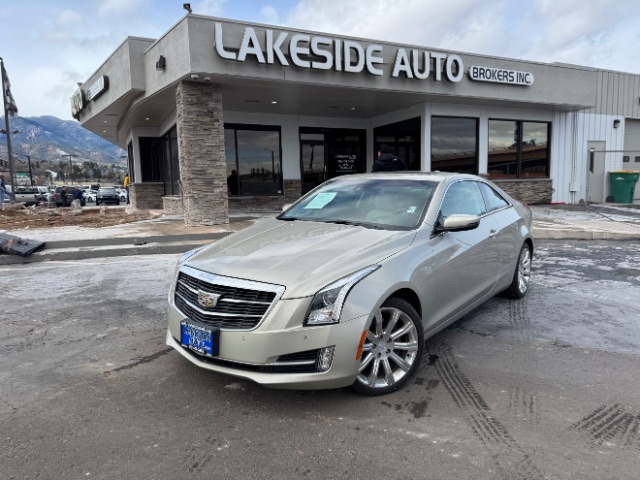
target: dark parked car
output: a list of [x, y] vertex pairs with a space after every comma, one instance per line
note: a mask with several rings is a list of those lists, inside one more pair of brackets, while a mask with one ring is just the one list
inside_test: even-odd
[[[74, 199], [74, 192], [81, 187], [75, 186], [57, 186], [53, 195], [53, 200], [57, 207], [63, 207], [70, 206]], [[66, 198], [63, 198], [61, 194], [63, 188], [66, 188]], [[86, 205], [85, 199], [83, 197], [81, 200], [81, 207]]]
[[111, 203], [112, 204], [119, 205], [120, 199], [118, 194], [115, 188], [111, 187], [101, 187], [98, 191], [96, 198], [96, 205], [107, 204]]

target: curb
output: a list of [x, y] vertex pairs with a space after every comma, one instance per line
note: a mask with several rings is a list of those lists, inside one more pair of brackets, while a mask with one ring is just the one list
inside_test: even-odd
[[85, 250], [57, 250], [37, 252], [27, 257], [22, 257], [13, 255], [9, 256], [0, 256], [0, 266], [16, 265], [42, 262], [59, 261], [92, 259], [116, 257], [141, 255], [172, 254], [183, 253], [191, 249], [210, 243], [210, 241], [197, 242], [155, 244], [139, 247], [135, 246], [97, 249], [92, 248]]
[[539, 240], [553, 239], [572, 240], [615, 240], [619, 241], [630, 240], [640, 240], [640, 233], [614, 232], [579, 230], [567, 230], [539, 229], [534, 227], [532, 230], [532, 235], [534, 239]]
[[54, 241], [46, 243], [43, 249], [26, 257], [15, 255], [0, 255], [0, 266], [25, 264], [50, 261], [80, 260], [123, 256], [183, 253], [187, 251], [213, 242], [230, 234], [229, 232], [218, 233], [164, 236], [136, 237], [118, 237], [114, 238], [72, 241]]

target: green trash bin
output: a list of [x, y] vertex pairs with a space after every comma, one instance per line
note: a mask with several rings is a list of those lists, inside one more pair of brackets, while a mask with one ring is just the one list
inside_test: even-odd
[[609, 172], [610, 188], [610, 196], [606, 199], [615, 203], [633, 203], [635, 186], [640, 176], [640, 172], [627, 170], [625, 171], [613, 171]]

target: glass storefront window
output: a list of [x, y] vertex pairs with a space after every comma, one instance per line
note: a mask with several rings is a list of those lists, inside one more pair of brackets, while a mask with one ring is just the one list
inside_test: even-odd
[[478, 120], [474, 118], [446, 117], [435, 117], [431, 118], [431, 171], [438, 171], [468, 173], [475, 174], [478, 170]]
[[227, 183], [230, 195], [271, 195], [282, 194], [282, 168], [280, 150], [280, 127], [271, 127], [236, 125], [225, 125], [225, 149], [227, 165]]
[[548, 168], [549, 164], [548, 134], [549, 128], [547, 123], [522, 122], [522, 147], [521, 156], [522, 154], [520, 177], [533, 178], [538, 177], [545, 178], [549, 176]]
[[488, 175], [492, 178], [549, 178], [549, 124], [545, 122], [531, 122], [504, 120], [489, 120], [488, 157]]
[[488, 176], [494, 178], [517, 178], [517, 122], [513, 121], [489, 120], [489, 127], [488, 152]]
[[410, 171], [418, 171], [421, 169], [420, 148], [420, 137], [421, 121], [420, 117], [418, 117], [374, 128], [374, 156], [377, 156], [379, 146], [384, 143], [388, 146], [391, 153], [401, 158], [405, 163]]

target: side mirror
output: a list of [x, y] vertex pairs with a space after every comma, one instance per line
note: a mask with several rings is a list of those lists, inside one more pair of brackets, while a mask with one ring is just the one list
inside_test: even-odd
[[459, 214], [454, 214], [445, 219], [441, 229], [446, 232], [452, 232], [467, 231], [475, 229], [479, 226], [480, 222], [480, 217], [475, 215]]
[[290, 208], [292, 204], [290, 203], [286, 204], [285, 203], [282, 207], [281, 213], [282, 212], [284, 212]]

